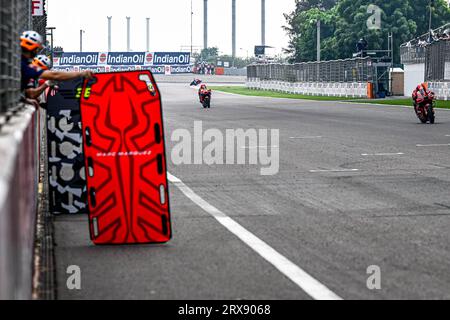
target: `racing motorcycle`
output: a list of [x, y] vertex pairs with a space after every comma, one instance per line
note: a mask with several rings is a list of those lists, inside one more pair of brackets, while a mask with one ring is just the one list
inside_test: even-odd
[[424, 124], [428, 122], [430, 122], [430, 124], [434, 124], [435, 122], [434, 98], [434, 95], [431, 93], [424, 99], [418, 100], [415, 109], [416, 114], [419, 120]]
[[201, 101], [203, 108], [210, 108], [211, 106], [211, 99], [212, 91], [210, 90], [205, 90], [201, 92]]
[[202, 80], [198, 79], [194, 79], [191, 83], [190, 86], [197, 86], [202, 83]]

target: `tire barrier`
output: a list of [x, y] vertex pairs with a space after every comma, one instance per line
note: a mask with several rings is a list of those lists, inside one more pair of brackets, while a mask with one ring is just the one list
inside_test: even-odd
[[38, 175], [37, 167], [38, 159], [37, 150], [38, 140], [36, 136], [37, 118], [33, 107], [26, 107], [21, 110], [2, 126], [0, 132], [0, 261], [0, 300], [7, 299], [31, 299], [32, 263], [37, 205], [37, 187]]
[[257, 78], [248, 78], [246, 84], [247, 88], [257, 90], [265, 90], [281, 92], [291, 94], [316, 95], [321, 96], [342, 97], [369, 98], [368, 83], [353, 82], [349, 83], [343, 82], [293, 82], [270, 80], [261, 80]]
[[81, 118], [78, 94], [79, 96], [83, 82], [82, 78], [71, 81], [62, 83], [57, 93], [50, 93], [48, 99], [47, 122], [48, 148], [49, 192], [49, 200], [50, 212], [54, 214], [72, 214], [87, 213], [87, 207], [86, 203], [87, 199], [85, 173], [82, 141]]

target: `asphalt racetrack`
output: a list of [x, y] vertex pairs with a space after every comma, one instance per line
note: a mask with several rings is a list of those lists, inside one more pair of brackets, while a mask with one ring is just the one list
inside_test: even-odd
[[[437, 110], [436, 125], [420, 125], [411, 108], [343, 103], [248, 97], [213, 92], [212, 109], [204, 110], [198, 102], [195, 91], [188, 85], [192, 78], [161, 78], [159, 84], [163, 97], [168, 158], [176, 142], [170, 140], [175, 129], [186, 129], [193, 133], [195, 121], [202, 121], [203, 130], [212, 129], [279, 129], [279, 172], [272, 176], [261, 176], [261, 165], [175, 165], [169, 161], [170, 197], [174, 235], [173, 240], [166, 245], [96, 247], [89, 241], [87, 216], [59, 216], [55, 220], [58, 298], [63, 299], [322, 299], [450, 299], [450, 110]], [[66, 269], [74, 264], [81, 268], [81, 290], [69, 290], [66, 285], [67, 278]], [[380, 270], [381, 289], [370, 289], [367, 285], [371, 265]], [[234, 83], [230, 77], [225, 83]]]

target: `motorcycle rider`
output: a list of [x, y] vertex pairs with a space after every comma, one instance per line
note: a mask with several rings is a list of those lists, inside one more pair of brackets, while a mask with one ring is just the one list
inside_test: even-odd
[[[30, 80], [29, 86], [30, 88], [29, 93], [33, 95], [39, 102], [42, 108], [46, 109], [47, 105], [47, 97], [51, 89], [55, 92], [59, 89], [56, 81], [40, 79], [37, 83], [35, 80]], [[48, 56], [44, 55], [39, 55], [33, 60], [32, 64], [37, 67], [43, 70], [52, 70], [52, 64], [51, 60]]]
[[204, 99], [210, 92], [207, 87], [206, 84], [202, 84], [200, 87], [199, 91], [198, 91], [200, 102], [201, 103], [203, 104]]
[[92, 71], [74, 72], [57, 72], [44, 69], [36, 65], [33, 65], [33, 60], [43, 48], [43, 39], [41, 35], [34, 31], [24, 31], [20, 38], [20, 44], [22, 49], [21, 66], [21, 89], [25, 96], [24, 99], [27, 102], [32, 104], [36, 107], [40, 106], [36, 100], [39, 95], [36, 96], [37, 92], [30, 87], [30, 83], [34, 83], [37, 84], [39, 78], [46, 80], [57, 81], [65, 81], [75, 79], [81, 77], [90, 78], [94, 77]]
[[434, 98], [434, 94], [428, 88], [428, 84], [426, 83], [422, 83], [417, 86], [415, 90], [413, 91], [412, 96], [414, 103], [414, 107], [416, 114], [418, 113], [418, 109], [421, 105]]
[[[56, 86], [56, 82], [49, 80], [30, 78], [26, 86], [27, 97], [33, 99], [37, 99], [42, 96], [45, 91]], [[42, 70], [43, 71], [50, 70], [52, 66], [50, 58], [44, 55], [39, 55], [35, 58], [31, 64], [34, 69], [38, 71]]]
[[202, 80], [196, 78], [191, 82], [190, 86], [197, 86], [202, 83]]

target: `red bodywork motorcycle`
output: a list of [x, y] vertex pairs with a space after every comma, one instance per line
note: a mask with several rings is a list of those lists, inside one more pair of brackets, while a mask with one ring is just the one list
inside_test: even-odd
[[200, 98], [200, 103], [202, 104], [203, 108], [210, 108], [211, 106], [211, 99], [212, 91], [210, 90], [200, 90], [199, 94]]
[[426, 97], [418, 97], [416, 101], [415, 107], [415, 111], [418, 118], [421, 122], [425, 124], [425, 123], [430, 122], [430, 124], [434, 124], [435, 122], [434, 98], [434, 93], [430, 92], [429, 93], [424, 96]]

